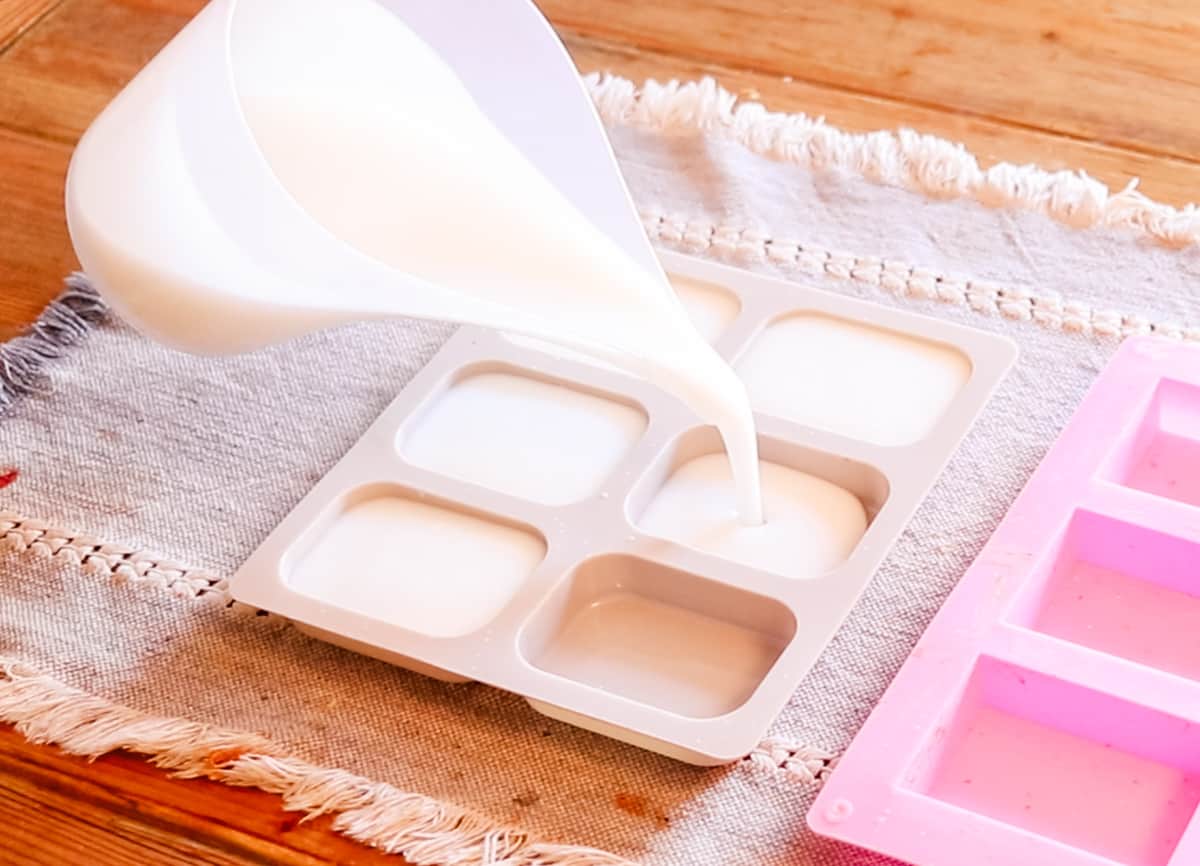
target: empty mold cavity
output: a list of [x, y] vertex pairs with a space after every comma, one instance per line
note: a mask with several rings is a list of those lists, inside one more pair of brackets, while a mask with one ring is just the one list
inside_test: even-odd
[[753, 405], [758, 411], [863, 441], [886, 446], [908, 445], [921, 439], [932, 430], [971, 375], [970, 359], [951, 346], [819, 313], [795, 313], [770, 322], [735, 365], [747, 388]]
[[1069, 641], [1193, 679], [1200, 679], [1200, 544], [1090, 512], [1080, 511], [1074, 515], [1060, 541], [1035, 573], [1026, 595], [1020, 601], [1014, 617], [1019, 624]]
[[520, 650], [531, 664], [550, 673], [688, 718], [711, 718], [731, 712], [747, 701], [793, 636], [797, 625], [790, 611], [779, 602], [636, 557], [613, 554], [586, 560], [551, 593], [521, 633]]
[[438, 395], [399, 435], [399, 449], [409, 463], [510, 495], [553, 505], [576, 502], [600, 491], [610, 474], [646, 429], [647, 417], [641, 408], [582, 389], [505, 370], [483, 369], [465, 374]]
[[644, 532], [733, 562], [792, 578], [816, 578], [841, 564], [851, 555], [886, 498], [889, 486], [881, 472], [867, 465], [794, 444], [760, 437], [759, 447], [765, 522], [758, 526], [743, 525], [736, 514], [734, 485], [728, 460], [716, 431], [708, 427], [691, 430], [671, 444], [636, 486], [629, 502], [635, 524]]
[[1166, 866], [1200, 801], [1200, 725], [1006, 663], [985, 657], [978, 662], [959, 704], [918, 757], [907, 784], [933, 798], [1048, 839], [1107, 858], [1123, 866]]
[[1159, 384], [1133, 439], [1120, 450], [1110, 465], [1109, 477], [1121, 485], [1200, 507], [1200, 387], [1173, 380], [1164, 380]]
[[421, 501], [405, 490], [387, 485], [371, 485], [345, 497], [306, 532], [296, 551], [284, 558], [283, 579], [292, 590], [326, 604], [433, 637], [457, 637], [484, 627], [506, 606], [545, 557], [545, 539], [530, 529], [497, 521], [450, 505]]

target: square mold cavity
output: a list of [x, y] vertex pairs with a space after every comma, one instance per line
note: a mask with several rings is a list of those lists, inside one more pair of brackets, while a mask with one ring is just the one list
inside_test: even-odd
[[[716, 343], [741, 310], [741, 302], [737, 295], [717, 285], [692, 278], [672, 275], [670, 282], [689, 320], [708, 343]], [[540, 339], [516, 334], [505, 334], [504, 338], [514, 344], [560, 358], [609, 370], [619, 371], [615, 365], [581, 352]]]
[[1200, 728], [1176, 717], [988, 657], [980, 658], [947, 726], [941, 728], [917, 758], [906, 784], [924, 795], [1049, 840], [1107, 858], [1122, 866], [1167, 866], [1200, 802]]
[[327, 509], [282, 561], [282, 576], [289, 589], [327, 604], [432, 637], [459, 637], [483, 628], [507, 605], [546, 556], [546, 541], [533, 530], [497, 520], [452, 505], [427, 501], [389, 484], [373, 484], [354, 491]]
[[[728, 326], [740, 313], [741, 301], [735, 294], [714, 284], [682, 276], [671, 276], [670, 281], [690, 321], [708, 343], [716, 343]], [[544, 340], [517, 334], [503, 334], [504, 339], [516, 345], [562, 359], [620, 373], [620, 369], [611, 363], [579, 351]]]
[[1032, 577], [1027, 594], [1019, 600], [1014, 617], [1018, 625], [1159, 669], [1200, 681], [1200, 544], [1087, 511], [1074, 514], [1063, 537]]
[[1119, 484], [1195, 506], [1200, 506], [1200, 387], [1172, 380], [1163, 380], [1159, 384], [1132, 441], [1120, 449], [1109, 465], [1108, 478]]
[[703, 719], [726, 715], [748, 701], [795, 633], [797, 623], [788, 608], [777, 601], [630, 555], [610, 554], [585, 561], [557, 586], [520, 633], [520, 652], [534, 666], [552, 674], [684, 717]]
[[736, 295], [716, 285], [691, 278], [679, 276], [671, 276], [671, 283], [691, 322], [708, 342], [715, 343], [722, 335], [728, 326], [737, 316], [741, 309], [741, 303]]
[[803, 579], [819, 577], [838, 567], [851, 555], [888, 496], [888, 482], [875, 467], [791, 443], [761, 437], [759, 441], [765, 524], [748, 528], [740, 522], [734, 508], [735, 497], [729, 462], [715, 429], [706, 427], [690, 430], [672, 443], [635, 487], [629, 502], [633, 522], [641, 531], [738, 564], [786, 577]]
[[507, 368], [477, 367], [460, 374], [449, 387], [434, 395], [426, 407], [401, 430], [397, 444], [402, 457], [412, 464], [520, 498], [551, 505], [573, 503], [600, 492], [607, 479], [647, 427], [647, 413], [630, 402]]
[[951, 346], [820, 313], [796, 312], [770, 322], [734, 365], [745, 384], [756, 411], [877, 445], [900, 446], [916, 443], [930, 433], [970, 377], [973, 365], [962, 352]]

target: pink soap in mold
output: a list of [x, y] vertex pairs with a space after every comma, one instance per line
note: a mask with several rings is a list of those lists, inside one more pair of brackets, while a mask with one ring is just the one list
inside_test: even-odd
[[807, 818], [817, 833], [923, 866], [1200, 866], [1200, 346], [1136, 337], [1123, 345], [925, 634], [827, 782]]

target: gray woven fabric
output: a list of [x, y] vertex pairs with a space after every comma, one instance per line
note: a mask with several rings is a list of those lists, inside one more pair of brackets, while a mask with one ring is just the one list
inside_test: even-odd
[[[815, 838], [803, 824], [816, 784], [799, 773], [744, 762], [720, 769], [696, 769], [542, 718], [516, 697], [480, 685], [445, 685], [311, 640], [271, 618], [239, 616], [221, 605], [86, 574], [62, 560], [17, 556], [0, 560], [0, 653], [21, 658], [73, 685], [141, 709], [264, 733], [315, 763], [336, 766], [471, 807], [555, 841], [594, 845], [653, 864], [803, 864], [813, 866], [869, 866], [885, 860]], [[1035, 213], [1000, 212], [968, 202], [937, 202], [845, 175], [814, 176], [802, 167], [770, 162], [724, 142], [617, 128], [613, 136], [635, 197], [644, 210], [747, 231], [742, 265], [809, 284], [1007, 334], [1020, 343], [1022, 358], [891, 554], [866, 595], [776, 724], [772, 736], [837, 752], [845, 747], [929, 620], [1072, 412], [1118, 341], [1095, 333], [1075, 334], [961, 304], [896, 297], [865, 279], [809, 273], [803, 265], [754, 260], [753, 247], [762, 237], [927, 268], [935, 274], [992, 281], [1029, 311], [1028, 294], [1065, 296], [1095, 309], [1114, 308], [1163, 322], [1200, 323], [1200, 250], [1173, 251], [1109, 230], [1073, 231]], [[22, 398], [0, 422], [0, 460], [21, 470], [18, 481], [0, 493], [0, 507], [221, 573], [229, 573], [349, 445], [449, 334], [445, 326], [406, 322], [346, 328], [245, 357], [212, 359], [180, 355], [149, 342], [117, 323], [104, 327], [52, 368], [51, 388]], [[645, 798], [645, 814], [618, 807], [619, 794]], [[403, 567], [404, 553], [382, 541], [378, 553]]]

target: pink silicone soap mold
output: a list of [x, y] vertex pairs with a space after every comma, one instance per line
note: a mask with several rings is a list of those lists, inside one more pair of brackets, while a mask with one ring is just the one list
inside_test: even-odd
[[921, 640], [828, 781], [807, 818], [815, 832], [924, 866], [1193, 866], [1200, 863], [1200, 430], [1200, 347], [1139, 337], [1124, 344]]

